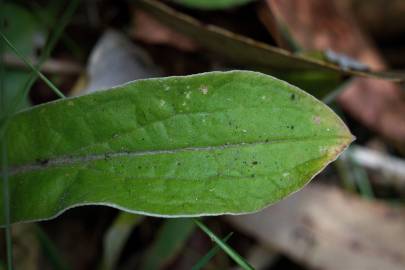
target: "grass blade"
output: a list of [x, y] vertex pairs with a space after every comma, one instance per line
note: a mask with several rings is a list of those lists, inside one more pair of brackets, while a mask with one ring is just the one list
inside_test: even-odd
[[[55, 23], [57, 26], [54, 32], [50, 36], [45, 47], [41, 56], [36, 66], [36, 69], [40, 70], [43, 64], [48, 57], [59, 39], [65, 28], [67, 26], [71, 19], [80, 2], [79, 0], [68, 1], [68, 6], [64, 12], [61, 19], [59, 23]], [[26, 95], [27, 96], [30, 89], [35, 82], [37, 78], [37, 73], [33, 72], [30, 77], [25, 86], [23, 91], [20, 91], [20, 94], [15, 99], [13, 106], [13, 108], [17, 108]]]
[[[221, 249], [219, 245], [217, 243], [213, 248], [209, 250], [209, 252], [205, 255], [193, 266], [192, 270], [199, 270], [203, 268]], [[221, 240], [225, 243], [228, 241], [233, 234], [233, 232], [231, 232], [224, 238]]]
[[60, 255], [57, 249], [51, 240], [43, 229], [38, 225], [36, 226], [35, 227], [36, 235], [46, 256], [51, 264], [53, 268], [51, 269], [60, 270], [68, 270], [70, 269]]
[[11, 236], [10, 213], [10, 205], [9, 182], [8, 162], [7, 151], [7, 146], [6, 141], [4, 138], [2, 141], [2, 167], [3, 189], [3, 198], [4, 218], [5, 232], [7, 252], [7, 265], [9, 270], [13, 270], [13, 260], [12, 241]]
[[[10, 215], [10, 203], [8, 166], [7, 145], [5, 137], [4, 139], [1, 139], [1, 164], [3, 191], [3, 204], [5, 227], [5, 232], [7, 255], [7, 266], [9, 270], [13, 270], [13, 250], [11, 234]], [[0, 92], [2, 99], [1, 99], [3, 103], [3, 97], [5, 94], [3, 75], [5, 74], [3, 59], [3, 43], [0, 43]], [[4, 24], [3, 20], [0, 20], [0, 32], [2, 29]], [[4, 4], [2, 1], [0, 4]], [[3, 109], [6, 106], [2, 106]]]
[[31, 64], [27, 58], [19, 52], [17, 48], [10, 42], [4, 34], [0, 31], [0, 35], [1, 37], [6, 43], [14, 52], [27, 66], [31, 68], [33, 72], [43, 80], [59, 97], [64, 98], [65, 98], [64, 94], [48, 79], [35, 67]]
[[101, 264], [99, 268], [101, 270], [111, 270], [115, 269], [118, 263], [121, 254], [134, 228], [142, 222], [144, 217], [140, 215], [137, 215], [125, 212], [120, 212], [104, 236], [103, 243], [103, 256]]
[[189, 237], [194, 230], [195, 226], [191, 219], [175, 218], [177, 219], [167, 219], [160, 229], [155, 241], [152, 246], [147, 255], [140, 269], [147, 270], [160, 269], [164, 266], [168, 264], [178, 253], [183, 247]]
[[242, 257], [234, 250], [227, 244], [219, 238], [206, 226], [200, 221], [196, 219], [194, 219], [194, 221], [200, 228], [202, 230], [215, 242], [216, 242], [218, 246], [222, 248], [239, 266], [246, 270], [253, 270], [254, 268]]

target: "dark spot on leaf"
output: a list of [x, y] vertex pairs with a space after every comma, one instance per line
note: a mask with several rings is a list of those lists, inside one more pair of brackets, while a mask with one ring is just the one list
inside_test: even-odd
[[257, 165], [258, 163], [258, 161], [254, 161], [253, 160], [252, 165]]
[[290, 98], [292, 99], [290, 100], [295, 100], [295, 94], [291, 94]]
[[42, 165], [46, 165], [49, 161], [49, 159], [37, 159], [37, 163], [38, 163]]
[[254, 178], [255, 176], [255, 174], [252, 174], [251, 177]]
[[138, 166], [138, 169], [142, 169], [142, 166]]
[[181, 164], [181, 162], [177, 162], [177, 165], [180, 166]]
[[267, 139], [266, 138], [265, 143], [268, 143], [269, 141], [269, 139]]

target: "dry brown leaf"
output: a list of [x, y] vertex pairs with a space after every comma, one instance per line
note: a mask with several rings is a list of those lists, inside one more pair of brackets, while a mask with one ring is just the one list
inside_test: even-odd
[[192, 52], [198, 50], [198, 45], [192, 40], [186, 36], [179, 33], [164, 25], [157, 20], [152, 16], [142, 10], [136, 9], [133, 13], [133, 17], [132, 30], [131, 35], [135, 38], [149, 44], [169, 45], [181, 50]]
[[318, 184], [311, 184], [302, 190], [275, 205], [255, 214], [240, 216], [229, 216], [225, 219], [244, 232], [254, 237], [263, 244], [279, 250], [312, 268], [335, 270], [345, 269], [366, 270], [378, 270], [385, 269], [396, 270], [405, 269], [405, 208], [394, 209], [382, 202], [364, 200], [357, 196], [346, 193], [335, 187], [331, 187]]
[[[265, 15], [274, 16], [273, 23], [277, 22], [280, 31], [282, 27], [286, 27], [293, 39], [306, 49], [313, 50], [322, 50], [331, 49], [337, 52], [346, 54], [366, 64], [373, 70], [383, 70], [386, 65], [378, 52], [345, 7], [344, 2], [334, 1], [312, 0], [305, 1], [283, 0], [267, 0], [260, 13], [261, 18], [269, 25], [272, 21]], [[399, 145], [405, 146], [405, 97], [398, 85], [381, 80], [361, 78], [357, 78], [347, 87], [338, 100], [342, 107], [355, 118], [371, 129], [376, 131], [388, 139]], [[273, 33], [277, 27], [273, 26], [268, 27]], [[267, 13], [262, 10], [267, 9]]]

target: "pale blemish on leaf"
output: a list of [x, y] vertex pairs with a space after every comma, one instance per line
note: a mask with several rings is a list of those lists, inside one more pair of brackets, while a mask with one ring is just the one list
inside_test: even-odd
[[318, 125], [320, 124], [321, 120], [320, 116], [314, 116], [313, 118], [313, 122]]
[[209, 94], [208, 93], [208, 87], [204, 85], [202, 86], [201, 86], [199, 90], [200, 90], [203, 95]]

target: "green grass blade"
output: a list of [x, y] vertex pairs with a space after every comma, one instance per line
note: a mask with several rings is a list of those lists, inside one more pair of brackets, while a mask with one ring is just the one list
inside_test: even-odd
[[10, 216], [10, 204], [9, 181], [8, 163], [7, 148], [7, 144], [5, 139], [1, 140], [2, 145], [1, 149], [2, 155], [2, 160], [1, 164], [2, 164], [3, 192], [2, 197], [3, 195], [3, 209], [5, 232], [6, 239], [7, 257], [7, 265], [9, 270], [13, 270], [13, 253], [11, 233]]
[[[221, 249], [221, 248], [217, 243], [213, 248], [209, 250], [209, 252], [200, 259], [192, 268], [192, 270], [199, 270], [203, 268]], [[233, 234], [233, 232], [231, 232], [225, 237], [221, 240], [225, 243], [230, 239]]]
[[20, 53], [16, 47], [12, 44], [2, 32], [0, 32], [0, 35], [1, 37], [6, 43], [14, 52], [26, 65], [32, 69], [32, 71], [36, 73], [36, 75], [40, 77], [59, 97], [64, 98], [65, 98], [64, 94], [48, 79], [35, 67], [34, 67], [26, 57]]
[[44, 252], [45, 257], [48, 259], [52, 266], [52, 269], [59, 270], [68, 270], [70, 269], [67, 264], [62, 258], [52, 241], [39, 225], [38, 225], [36, 226], [35, 227], [36, 235], [40, 243], [41, 247]]
[[348, 161], [344, 159], [339, 158], [335, 163], [335, 166], [340, 179], [345, 190], [352, 192], [356, 192], [356, 187], [351, 174], [350, 169], [348, 165]]
[[68, 2], [68, 6], [67, 7], [63, 12], [62, 16], [59, 22], [56, 23], [57, 26], [52, 34], [51, 34], [46, 46], [45, 47], [43, 54], [42, 54], [38, 63], [38, 67], [42, 66], [42, 65], [49, 57], [52, 50], [61, 36], [64, 30], [70, 21], [78, 6], [80, 2], [79, 0], [74, 0], [70, 1], [66, 1]]
[[324, 97], [323, 96], [322, 100], [324, 103], [329, 105], [336, 100], [336, 99], [347, 87], [347, 86], [353, 82], [353, 79], [349, 79], [341, 84], [334, 90]]
[[[43, 64], [49, 56], [56, 44], [64, 30], [70, 21], [80, 2], [79, 0], [73, 0], [71, 1], [67, 1], [68, 5], [61, 18], [60, 22], [55, 23], [56, 27], [52, 34], [51, 34], [36, 66], [36, 69], [40, 70]], [[19, 92], [20, 94], [15, 99], [13, 103], [13, 108], [18, 108], [19, 104], [24, 100], [32, 86], [35, 82], [37, 78], [37, 73], [33, 72], [24, 87], [24, 90]]]
[[242, 257], [234, 250], [227, 244], [224, 242], [218, 237], [206, 226], [200, 221], [198, 219], [194, 219], [194, 221], [198, 226], [202, 230], [220, 247], [241, 267], [246, 270], [254, 270], [254, 268]]
[[353, 178], [354, 178], [360, 193], [364, 198], [372, 199], [376, 197], [375, 196], [367, 173], [365, 169], [355, 161], [353, 160], [352, 155], [350, 149], [349, 149], [347, 154], [349, 158], [349, 162], [351, 163], [352, 171]]
[[111, 270], [115, 269], [121, 254], [127, 241], [135, 227], [143, 221], [144, 217], [142, 216], [129, 213], [125, 212], [120, 212], [104, 236], [103, 243], [103, 256], [102, 261], [99, 268], [101, 270]]
[[[10, 219], [11, 221], [10, 212], [10, 199], [9, 182], [8, 159], [8, 154], [6, 138], [0, 138], [1, 148], [1, 160], [2, 182], [2, 190], [4, 219], [6, 244], [7, 258], [7, 266], [9, 270], [13, 270], [13, 245], [11, 235], [11, 230]], [[4, 76], [5, 72], [3, 59], [4, 53], [3, 43], [0, 42], [0, 93], [2, 98], [0, 103], [4, 102], [5, 91], [4, 84]], [[4, 23], [2, 18], [0, 18], [0, 32], [3, 28]], [[1, 0], [0, 7], [4, 4]], [[3, 105], [2, 108], [6, 108]], [[3, 113], [3, 111], [0, 112]]]
[[[4, 43], [0, 41], [0, 116], [1, 116], [6, 113], [6, 98], [4, 78], [5, 73], [4, 54], [5, 50], [4, 47]], [[0, 31], [2, 31], [3, 25], [3, 18], [0, 18]], [[2, 1], [0, 0], [0, 9], [2, 6]]]
[[167, 219], [162, 226], [157, 234], [156, 239], [148, 253], [145, 258], [145, 260], [140, 268], [140, 269], [145, 270], [149, 270], [160, 269], [174, 258], [183, 247], [189, 237], [193, 231], [195, 227], [194, 222], [190, 219], [177, 218], [175, 219]]

